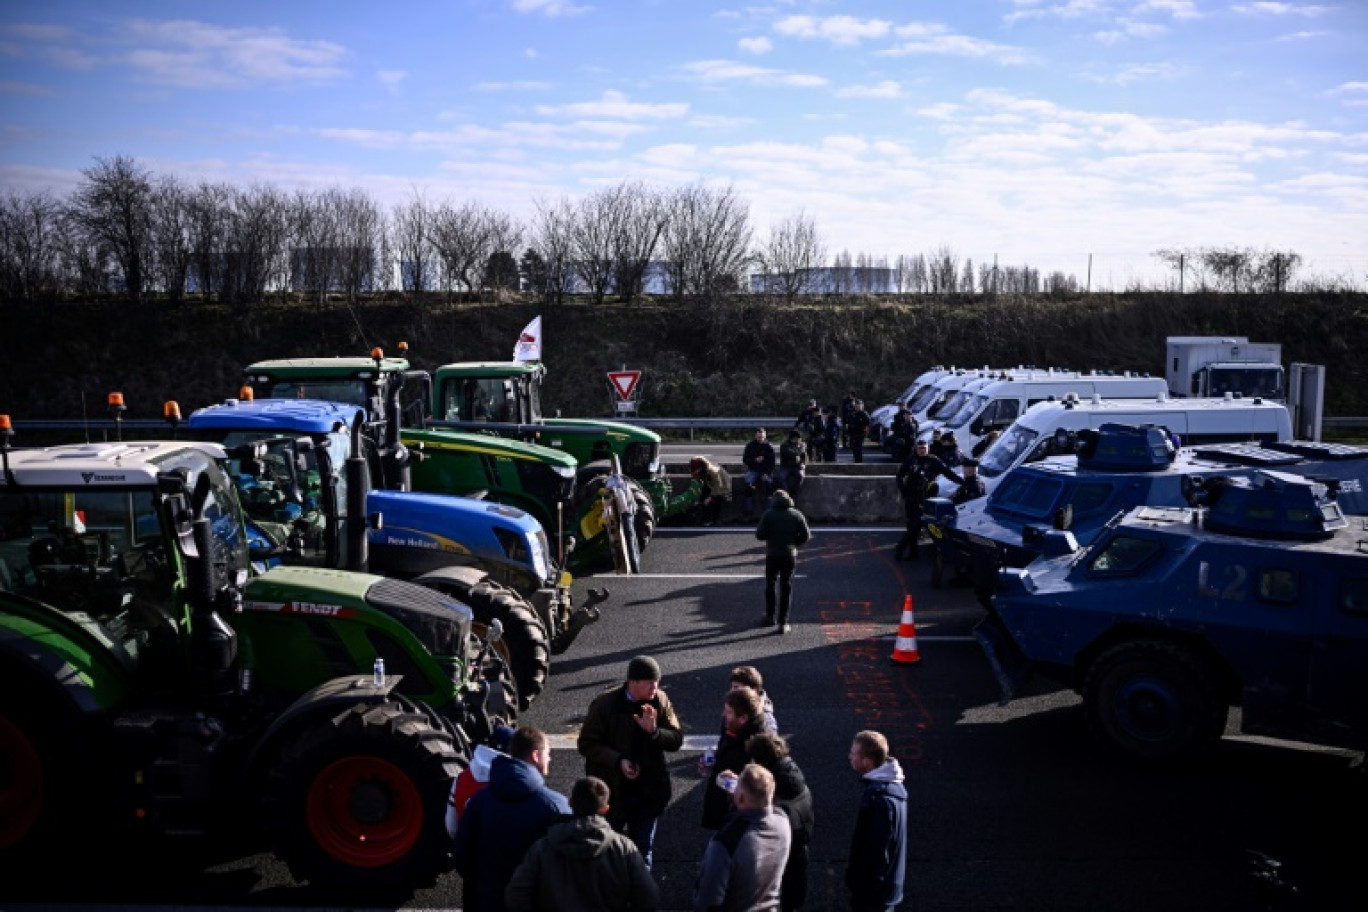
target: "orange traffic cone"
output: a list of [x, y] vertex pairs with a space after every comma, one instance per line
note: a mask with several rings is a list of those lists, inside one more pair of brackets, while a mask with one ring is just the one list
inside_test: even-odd
[[912, 599], [911, 595], [906, 595], [894, 650], [891, 657], [894, 663], [913, 664], [921, 662], [916, 640], [916, 633]]

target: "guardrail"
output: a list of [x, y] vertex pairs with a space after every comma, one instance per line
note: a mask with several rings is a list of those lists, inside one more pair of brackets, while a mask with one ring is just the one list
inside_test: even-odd
[[[612, 419], [650, 429], [689, 430], [691, 437], [694, 430], [744, 430], [762, 427], [769, 429], [783, 429], [791, 427], [796, 423], [796, 417], [690, 417], [670, 418], [662, 417], [644, 418], [633, 417]], [[103, 418], [84, 420], [31, 420], [13, 421], [15, 432], [32, 431], [112, 431], [119, 427], [133, 431], [169, 430], [168, 422], [163, 419], [125, 419], [117, 422], [113, 419]], [[1351, 429], [1368, 428], [1368, 417], [1326, 417], [1321, 420], [1324, 427]]]

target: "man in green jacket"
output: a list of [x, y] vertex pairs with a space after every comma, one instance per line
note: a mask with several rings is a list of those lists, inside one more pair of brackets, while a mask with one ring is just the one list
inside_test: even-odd
[[771, 497], [770, 506], [762, 516], [755, 534], [758, 539], [766, 542], [765, 576], [766, 584], [766, 612], [761, 626], [775, 626], [777, 609], [777, 632], [784, 634], [790, 633], [792, 629], [789, 619], [792, 597], [793, 580], [796, 568], [797, 549], [811, 540], [811, 532], [805, 517], [794, 505], [793, 499], [786, 491], [780, 490]]
[[554, 825], [532, 848], [516, 870], [506, 890], [505, 899], [510, 912], [655, 912], [659, 903], [659, 891], [635, 844], [626, 836], [614, 831], [604, 816], [610, 809], [610, 792], [606, 782], [593, 776], [576, 780], [569, 796], [574, 819]]

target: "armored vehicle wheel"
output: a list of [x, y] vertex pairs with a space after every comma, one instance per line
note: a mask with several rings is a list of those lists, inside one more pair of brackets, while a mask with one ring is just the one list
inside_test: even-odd
[[1211, 674], [1196, 656], [1176, 644], [1153, 640], [1139, 640], [1114, 646], [1097, 658], [1087, 670], [1083, 687], [1083, 706], [1090, 731], [1104, 746], [1146, 761], [1174, 761], [1192, 757], [1218, 740], [1225, 727], [1227, 708], [1222, 702]]
[[465, 765], [451, 734], [436, 726], [429, 717], [396, 702], [357, 705], [328, 721], [307, 726], [297, 734], [271, 768], [267, 788], [267, 821], [275, 854], [287, 863], [294, 877], [323, 889], [385, 894], [404, 893], [432, 884], [447, 867], [449, 842], [443, 812], [453, 782]]
[[548, 633], [530, 605], [517, 593], [486, 577], [473, 584], [457, 579], [418, 579], [420, 583], [446, 592], [471, 608], [474, 615], [474, 630], [483, 638], [491, 621], [498, 618], [503, 627], [503, 639], [493, 647], [504, 660], [516, 685], [518, 710], [526, 710], [544, 688], [550, 665], [550, 649]]

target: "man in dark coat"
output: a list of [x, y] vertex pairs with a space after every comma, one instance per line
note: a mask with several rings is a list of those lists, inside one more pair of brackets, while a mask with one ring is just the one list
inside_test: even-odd
[[754, 439], [747, 443], [742, 455], [742, 461], [745, 468], [744, 484], [745, 488], [744, 511], [746, 522], [753, 519], [756, 506], [757, 490], [762, 498], [768, 498], [771, 494], [776, 463], [776, 453], [773, 445], [768, 442], [765, 428], [758, 428], [755, 433]]
[[934, 494], [934, 486], [938, 477], [945, 477], [959, 485], [963, 485], [963, 478], [951, 470], [938, 458], [930, 454], [928, 441], [921, 439], [916, 442], [913, 453], [903, 461], [895, 477], [896, 482], [904, 502], [906, 527], [905, 533], [898, 543], [895, 555], [897, 559], [912, 561], [919, 560], [919, 542], [923, 519], [923, 501]]
[[796, 429], [790, 432], [788, 440], [781, 444], [779, 452], [779, 468], [776, 477], [778, 488], [785, 490], [793, 497], [798, 497], [805, 479], [806, 459], [806, 449], [801, 433]]
[[724, 775], [738, 775], [749, 761], [745, 746], [748, 739], [753, 735], [770, 730], [763, 713], [763, 704], [758, 694], [750, 687], [738, 687], [725, 693], [722, 714], [722, 727], [710, 766], [700, 759], [700, 772], [707, 777], [703, 799], [702, 825], [708, 829], [717, 829], [725, 823], [733, 807], [730, 790], [724, 787], [719, 778]]
[[789, 857], [782, 876], [780, 903], [780, 912], [795, 912], [803, 907], [807, 897], [809, 847], [815, 831], [815, 823], [813, 799], [802, 772], [790, 755], [787, 743], [778, 733], [764, 732], [751, 736], [746, 743], [746, 751], [751, 760], [768, 770], [775, 778], [774, 806], [788, 817], [792, 837]]
[[556, 824], [533, 847], [516, 870], [504, 894], [509, 912], [653, 912], [659, 905], [659, 889], [633, 841], [612, 829], [604, 816], [610, 808], [609, 786], [597, 777], [584, 777], [575, 782], [570, 795], [570, 806], [575, 815], [573, 820]]
[[577, 750], [585, 758], [586, 774], [606, 781], [613, 797], [608, 818], [615, 829], [633, 838], [648, 868], [652, 866], [654, 837], [657, 820], [670, 801], [672, 789], [665, 753], [678, 751], [683, 743], [683, 732], [670, 700], [660, 688], [661, 668], [650, 656], [638, 656], [629, 662], [626, 683], [606, 690], [592, 701], [577, 740]]
[[783, 635], [792, 631], [789, 620], [792, 597], [793, 579], [796, 568], [797, 549], [811, 540], [811, 532], [805, 517], [796, 508], [789, 494], [783, 490], [775, 492], [756, 530], [756, 538], [766, 542], [765, 576], [766, 584], [766, 610], [762, 626], [775, 626], [777, 613], [777, 631]]
[[545, 776], [549, 771], [551, 752], [546, 734], [535, 728], [523, 727], [517, 730], [509, 743], [509, 755], [496, 757], [491, 765], [489, 785], [472, 796], [461, 816], [453, 843], [453, 863], [463, 882], [463, 905], [468, 912], [501, 912], [505, 909], [504, 892], [518, 864], [531, 846], [557, 821], [572, 814], [566, 798], [545, 785]]
[[848, 423], [849, 443], [854, 462], [863, 463], [863, 450], [865, 439], [869, 431], [872, 421], [869, 413], [865, 410], [863, 401], [856, 399]]
[[852, 769], [860, 775], [863, 787], [849, 857], [845, 880], [851, 897], [851, 912], [891, 912], [903, 899], [906, 868], [907, 831], [907, 793], [901, 768], [897, 760], [890, 757], [886, 738], [876, 731], [861, 731], [854, 738], [848, 755]]

